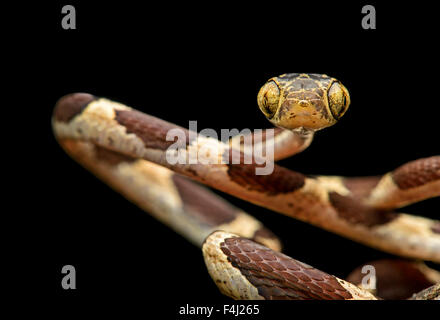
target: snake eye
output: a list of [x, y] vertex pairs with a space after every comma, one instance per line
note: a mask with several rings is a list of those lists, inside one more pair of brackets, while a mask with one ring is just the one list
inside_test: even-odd
[[344, 114], [347, 110], [349, 106], [350, 102], [350, 98], [347, 90], [341, 83], [337, 81], [333, 83], [328, 91], [328, 97], [329, 107], [332, 114], [335, 120], [339, 120]]
[[280, 91], [277, 84], [274, 81], [270, 80], [260, 89], [257, 99], [258, 103], [260, 109], [264, 114], [269, 119], [273, 117], [278, 108], [280, 97]]

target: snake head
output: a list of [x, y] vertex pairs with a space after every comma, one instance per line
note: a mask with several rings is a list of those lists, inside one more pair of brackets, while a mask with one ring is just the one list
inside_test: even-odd
[[259, 107], [265, 116], [276, 126], [287, 129], [293, 129], [302, 128], [310, 130], [318, 130], [333, 125], [344, 115], [348, 108], [350, 103], [350, 97], [347, 89], [337, 80], [326, 75], [312, 74], [283, 74], [283, 75], [269, 79], [260, 90], [257, 98]]

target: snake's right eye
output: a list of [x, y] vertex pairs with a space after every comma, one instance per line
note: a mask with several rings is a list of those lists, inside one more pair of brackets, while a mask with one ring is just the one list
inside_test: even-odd
[[340, 119], [348, 109], [350, 102], [350, 98], [347, 90], [341, 83], [336, 81], [331, 86], [328, 92], [328, 97], [329, 107], [333, 117], [336, 121]]
[[274, 81], [270, 80], [261, 88], [258, 94], [257, 100], [260, 109], [264, 114], [269, 119], [273, 117], [278, 108], [280, 97], [280, 91], [277, 84]]

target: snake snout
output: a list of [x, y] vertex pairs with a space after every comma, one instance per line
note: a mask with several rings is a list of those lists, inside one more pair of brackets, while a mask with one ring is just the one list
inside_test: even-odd
[[309, 107], [310, 105], [309, 101], [305, 100], [300, 100], [298, 103], [299, 106], [305, 108]]

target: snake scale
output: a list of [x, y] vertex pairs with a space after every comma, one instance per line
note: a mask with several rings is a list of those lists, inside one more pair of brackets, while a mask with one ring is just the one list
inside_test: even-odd
[[[404, 206], [440, 195], [440, 155], [409, 162], [381, 176], [350, 178], [338, 176], [307, 176], [274, 164], [273, 173], [259, 176], [255, 172], [262, 165], [253, 156], [250, 163], [225, 161], [237, 156], [241, 161], [249, 150], [242, 137], [234, 137], [227, 143], [199, 135], [192, 135], [188, 130], [110, 100], [83, 93], [76, 93], [60, 98], [53, 112], [52, 125], [57, 141], [69, 155], [125, 197], [169, 226], [202, 249], [208, 270], [221, 292], [235, 299], [377, 299], [371, 292], [280, 253], [281, 245], [277, 237], [252, 216], [233, 206], [193, 180], [261, 206], [308, 223], [378, 249], [407, 258], [440, 262], [440, 222], [395, 211]], [[277, 127], [272, 137], [266, 134], [262, 140], [253, 139], [250, 147], [272, 144], [275, 160], [283, 159], [302, 151], [309, 146], [316, 131], [334, 124], [344, 115], [350, 105], [350, 95], [341, 82], [325, 75], [291, 73], [269, 79], [258, 92], [258, 105], [268, 120]], [[202, 154], [209, 163], [170, 163], [167, 159], [167, 151], [174, 142], [167, 139], [167, 133], [178, 128], [185, 138], [179, 149], [180, 154], [187, 157]], [[414, 298], [439, 298], [438, 285]], [[440, 278], [432, 269], [432, 279], [438, 282]]]

